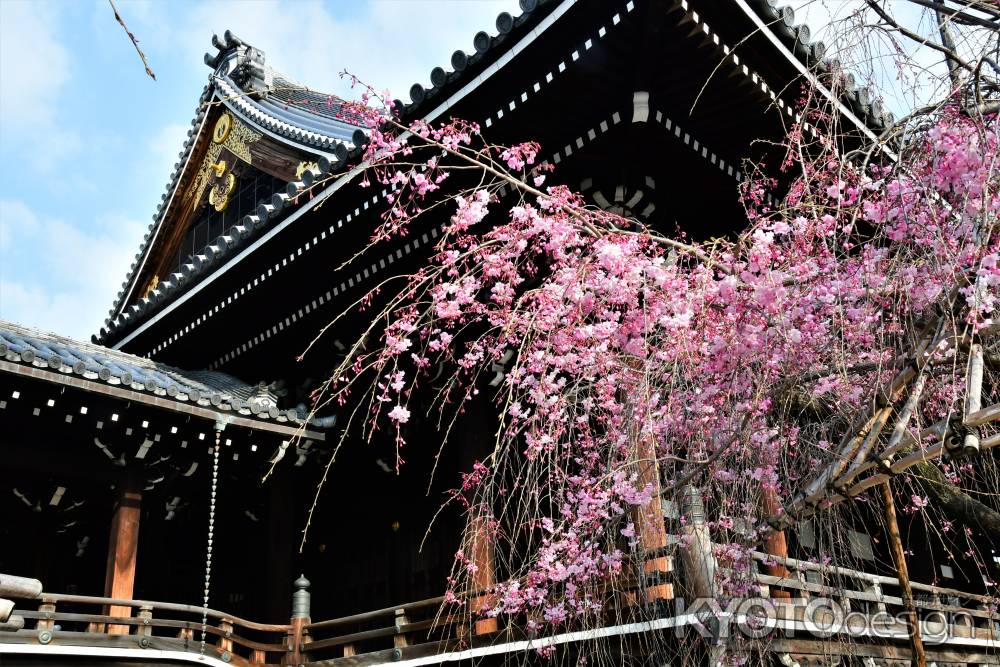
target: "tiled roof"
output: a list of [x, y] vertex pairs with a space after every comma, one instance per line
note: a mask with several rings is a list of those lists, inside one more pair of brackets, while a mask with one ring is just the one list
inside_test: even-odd
[[210, 95], [210, 87], [206, 86], [201, 95], [195, 116], [191, 122], [191, 127], [188, 131], [183, 145], [172, 171], [165, 191], [162, 196], [145, 235], [141, 246], [129, 268], [129, 272], [116, 296], [115, 301], [104, 324], [108, 327], [112, 320], [124, 304], [129, 292], [129, 286], [136, 276], [141, 266], [144, 255], [149, 248], [151, 239], [155, 236], [154, 232], [161, 223], [169, 207], [169, 203], [189, 159], [208, 109], [206, 103]]
[[[248, 384], [230, 375], [215, 371], [186, 371], [161, 363], [104, 347], [71, 339], [52, 333], [0, 320], [0, 360], [26, 367], [42, 369], [82, 379], [98, 385], [109, 385], [164, 398], [175, 403], [202, 406], [215, 410], [243, 415], [256, 419], [297, 424], [302, 423], [296, 410], [279, 410], [273, 397], [263, 387]], [[86, 382], [78, 385], [88, 389]]]
[[205, 62], [214, 70], [213, 79], [221, 89], [215, 94], [223, 103], [283, 137], [329, 152], [341, 144], [357, 144], [362, 135], [357, 134], [361, 128], [354, 117], [340, 112], [344, 101], [337, 96], [313, 90], [294, 82], [266, 63], [264, 52], [248, 44], [227, 30], [223, 38], [213, 37], [213, 43], [219, 51], [216, 55], [205, 54]]
[[411, 102], [403, 105], [403, 112], [407, 117], [416, 118], [426, 112], [426, 105], [444, 98], [445, 93], [456, 89], [471, 80], [488, 65], [501, 57], [513, 43], [513, 38], [531, 31], [559, 3], [554, 0], [519, 0], [520, 14], [515, 17], [507, 12], [499, 13], [495, 23], [497, 34], [492, 35], [486, 31], [477, 32], [473, 38], [473, 53], [467, 53], [461, 49], [454, 52], [449, 63], [450, 67], [434, 67], [430, 73], [431, 88], [426, 88], [419, 82], [413, 84], [409, 91]]
[[[451, 57], [450, 67], [436, 67], [430, 71], [431, 88], [426, 88], [419, 82], [410, 87], [410, 104], [402, 104], [405, 116], [415, 118], [427, 112], [427, 107], [474, 78], [482, 69], [502, 56], [512, 43], [511, 37], [529, 32], [560, 3], [553, 0], [519, 0], [521, 13], [515, 17], [505, 11], [496, 18], [496, 35], [481, 31], [474, 36], [472, 54], [458, 49]], [[870, 89], [856, 86], [854, 76], [837, 62], [826, 57], [826, 48], [822, 41], [811, 42], [809, 26], [795, 24], [795, 12], [791, 6], [779, 6], [778, 0], [747, 0], [753, 11], [757, 13], [770, 31], [776, 35], [802, 64], [826, 74], [832, 74], [841, 77], [838, 87], [843, 102], [874, 130], [892, 123], [892, 117]], [[707, 0], [713, 3], [721, 0]]]
[[[203, 261], [188, 265], [180, 272], [163, 277], [158, 287], [125, 310], [123, 301], [147, 250], [154, 227], [162, 222], [163, 213], [197, 133], [191, 131], [159, 211], [104, 327], [93, 341], [102, 342], [129, 328], [225, 261], [221, 259], [293, 207], [293, 197], [329, 170], [340, 170], [360, 154], [365, 137], [363, 131], [352, 124], [340, 98], [299, 85], [264, 63], [264, 54], [227, 30], [223, 38], [213, 37], [218, 54], [205, 54], [205, 62], [216, 70], [202, 100], [214, 95], [236, 112], [275, 133], [321, 152], [319, 173], [308, 174], [305, 182], [289, 182], [287, 192], [278, 192], [258, 207], [256, 214], [248, 216], [200, 252]], [[515, 17], [505, 11], [497, 16], [495, 36], [481, 30], [473, 38], [473, 52], [455, 51], [450, 61], [451, 70], [436, 66], [430, 73], [431, 89], [416, 82], [410, 89], [411, 104], [399, 104], [404, 117], [419, 118], [450, 93], [467, 84], [510, 49], [517, 38], [537, 29], [545, 18], [564, 3], [553, 0], [519, 0], [521, 13]], [[870, 89], [854, 85], [854, 77], [835, 61], [827, 59], [823, 42], [811, 42], [808, 25], [796, 25], [793, 8], [777, 6], [777, 0], [746, 0], [770, 32], [778, 38], [802, 65], [824, 74], [840, 77], [841, 100], [875, 131], [892, 123], [892, 117]], [[200, 124], [206, 107], [203, 103], [193, 124]]]
[[353, 124], [359, 124], [359, 120], [344, 108], [345, 101], [335, 95], [316, 91], [290, 80], [275, 71], [273, 89], [268, 96], [272, 101], [332, 120], [340, 120]]
[[792, 6], [780, 6], [778, 0], [747, 0], [750, 7], [760, 18], [768, 30], [776, 36], [792, 53], [797, 60], [820, 75], [821, 79], [839, 78], [835, 88], [840, 96], [840, 100], [870, 128], [876, 130], [889, 126], [894, 122], [893, 114], [884, 108], [875, 91], [867, 87], [857, 85], [855, 75], [844, 68], [838, 60], [829, 58], [823, 41], [811, 41], [811, 32], [807, 24], [795, 24], [795, 12]]
[[[227, 31], [222, 41], [216, 36], [212, 41], [220, 51], [214, 56], [206, 54], [205, 61], [215, 70], [201, 96], [196, 114], [157, 210], [100, 333], [93, 337], [94, 342], [104, 342], [120, 328], [132, 324], [170, 294], [174, 294], [198, 275], [209, 271], [224, 254], [240, 245], [267, 224], [269, 218], [278, 214], [289, 196], [282, 192], [261, 203], [256, 216], [247, 216], [241, 225], [228, 230], [224, 236], [214, 240], [198, 254], [206, 259], [192, 269], [161, 278], [160, 288], [126, 308], [145, 260], [152, 248], [197, 139], [211, 100], [216, 99], [247, 120], [302, 146], [304, 150], [317, 155], [324, 172], [344, 161], [365, 141], [365, 134], [342, 109], [343, 99], [314, 91], [293, 82], [264, 63], [264, 54]], [[303, 188], [301, 182], [290, 197]]]

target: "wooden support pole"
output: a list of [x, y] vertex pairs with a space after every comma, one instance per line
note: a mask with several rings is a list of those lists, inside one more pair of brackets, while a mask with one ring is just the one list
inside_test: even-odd
[[876, 457], [887, 461], [900, 448], [905, 438], [910, 437], [907, 430], [913, 414], [919, 404], [926, 381], [926, 375], [921, 373], [915, 381], [909, 396], [898, 416], [889, 440], [882, 452], [873, 457], [873, 447], [863, 448], [858, 451], [853, 463], [848, 470], [834, 481], [833, 486], [838, 489], [845, 489], [860, 473], [869, 468], [869, 460]]
[[888, 479], [880, 485], [890, 546], [902, 591], [902, 598], [908, 623], [912, 654], [911, 663], [914, 667], [926, 667], [926, 658], [920, 632], [919, 619], [914, 604], [913, 595], [896, 515], [892, 492]]
[[[471, 516], [466, 538], [466, 552], [476, 568], [470, 579], [470, 589], [477, 591], [487, 590], [496, 584], [493, 542], [490, 533], [490, 520], [484, 511], [475, 508]], [[480, 618], [474, 622], [474, 635], [482, 635], [494, 633], [498, 628], [497, 618]], [[470, 601], [470, 610], [475, 620], [479, 613], [489, 602], [489, 596], [481, 595]]]
[[43, 599], [43, 602], [38, 606], [38, 610], [43, 616], [43, 618], [38, 619], [35, 626], [36, 630], [53, 630], [55, 623], [53, 617], [56, 611], [56, 604], [50, 600]]
[[[130, 474], [119, 487], [117, 500], [111, 524], [104, 592], [105, 597], [127, 600], [133, 598], [139, 531], [141, 503], [141, 493], [135, 480]], [[108, 615], [123, 617], [131, 616], [131, 606], [113, 606], [107, 611]], [[112, 634], [129, 634], [130, 625], [108, 625], [107, 633]]]
[[291, 618], [289, 633], [287, 638], [289, 650], [284, 664], [291, 665], [299, 665], [305, 662], [305, 655], [301, 649], [304, 643], [305, 625], [309, 622], [309, 618]]
[[143, 636], [152, 636], [152, 631], [153, 607], [148, 605], [144, 605], [139, 608], [137, 616], [141, 621], [143, 625], [136, 627], [136, 634]]
[[686, 591], [695, 597], [707, 599], [716, 597], [716, 572], [717, 566], [712, 549], [711, 537], [705, 519], [705, 512], [700, 490], [690, 485], [683, 489], [681, 506], [686, 522], [682, 530], [685, 540], [681, 550], [685, 579]]
[[408, 639], [406, 634], [403, 630], [404, 626], [408, 625], [409, 621], [404, 609], [396, 609], [394, 613], [394, 623], [396, 631], [393, 638], [394, 648], [400, 649], [405, 648], [409, 645]]
[[[686, 522], [682, 529], [683, 541], [680, 554], [683, 566], [685, 592], [697, 599], [717, 599], [718, 588], [716, 583], [717, 563], [712, 548], [712, 543], [700, 489], [690, 484], [682, 488], [680, 507]], [[721, 628], [718, 624], [719, 619], [702, 617], [702, 620], [715, 636], [707, 646], [708, 666], [713, 667], [723, 664], [726, 646], [721, 635]]]
[[223, 619], [219, 624], [219, 628], [221, 633], [217, 641], [217, 647], [220, 652], [232, 652], [233, 644], [232, 640], [233, 626], [231, 622], [227, 619]]
[[[779, 557], [778, 561], [764, 566], [765, 571], [768, 575], [784, 578], [789, 578], [790, 574], [782, 559], [786, 559], [789, 557], [785, 532], [781, 530], [775, 530], [770, 532], [765, 541], [765, 550], [768, 555]], [[764, 487], [762, 497], [763, 510], [768, 517], [776, 517], [780, 507], [775, 491], [771, 488]], [[791, 595], [789, 591], [771, 586], [771, 598], [782, 599], [790, 599]]]
[[[853, 460], [867, 458], [869, 448], [875, 443], [892, 411], [892, 405], [926, 365], [932, 356], [927, 351], [933, 350], [940, 340], [943, 321], [937, 320], [928, 325], [912, 356], [913, 364], [908, 364], [899, 371], [881, 394], [882, 407], [877, 410], [873, 409], [870, 417], [865, 422], [853, 424], [843, 438], [837, 456], [789, 505], [786, 509], [796, 515], [802, 515], [805, 506], [818, 504], [827, 494], [827, 486], [838, 479], [846, 466]], [[836, 485], [845, 484], [845, 479]]]
[[[637, 508], [636, 524], [640, 546], [644, 552], [656, 551], [661, 553], [667, 545], [667, 536], [662, 501], [662, 494], [658, 461], [654, 440], [650, 437], [642, 437], [639, 443], [636, 462], [639, 488], [643, 488], [648, 485], [652, 487], [651, 498], [647, 503]], [[651, 585], [646, 587], [646, 602], [673, 599], [673, 586], [660, 578], [672, 570], [670, 558], [664, 554], [645, 561], [643, 565], [644, 575], [652, 580]]]
[[[970, 350], [966, 392], [965, 413], [966, 417], [979, 411], [982, 407], [982, 389], [984, 369], [983, 347], [979, 344], [973, 344]], [[968, 453], [978, 452], [980, 448], [979, 427], [971, 427], [970, 432], [964, 437], [963, 446], [964, 451]]]

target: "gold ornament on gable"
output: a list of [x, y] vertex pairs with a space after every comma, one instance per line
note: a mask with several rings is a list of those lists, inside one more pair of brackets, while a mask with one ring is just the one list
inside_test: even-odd
[[185, 196], [185, 200], [200, 201], [205, 191], [210, 185], [209, 201], [217, 211], [225, 210], [236, 187], [236, 179], [232, 169], [221, 157], [224, 148], [240, 160], [248, 164], [252, 164], [250, 146], [261, 138], [261, 134], [253, 131], [226, 111], [218, 118], [213, 129], [212, 142], [206, 151], [202, 164]]
[[236, 188], [236, 177], [231, 173], [227, 173], [220, 179], [216, 181], [209, 193], [209, 203], [212, 204], [216, 211], [223, 211], [228, 205], [232, 195]]

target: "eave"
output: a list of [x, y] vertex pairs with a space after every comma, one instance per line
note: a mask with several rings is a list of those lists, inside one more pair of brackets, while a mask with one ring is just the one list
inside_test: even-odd
[[32, 379], [170, 411], [186, 416], [279, 434], [288, 437], [299, 435], [321, 441], [324, 435], [306, 428], [306, 423], [295, 410], [280, 410], [273, 404], [254, 399], [256, 387], [218, 371], [186, 371], [115, 350], [78, 341], [40, 330], [0, 321], [0, 374]]

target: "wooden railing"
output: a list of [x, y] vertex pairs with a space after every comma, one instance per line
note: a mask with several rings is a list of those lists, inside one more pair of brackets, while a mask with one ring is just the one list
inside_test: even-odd
[[463, 620], [457, 616], [449, 616], [442, 612], [443, 596], [428, 599], [339, 618], [312, 623], [306, 627], [309, 637], [303, 648], [308, 656], [341, 657], [351, 657], [359, 654], [386, 651], [392, 659], [400, 659], [407, 648], [413, 645], [437, 645], [443, 649], [464, 632], [458, 628]]
[[[501, 617], [498, 624], [485, 632], [463, 608], [448, 608], [442, 596], [313, 623], [308, 617], [308, 593], [301, 585], [290, 624], [260, 624], [212, 609], [187, 604], [46, 593], [27, 595], [5, 592], [0, 574], [0, 596], [20, 598], [15, 613], [25, 628], [0, 631], [0, 643], [85, 645], [102, 648], [161, 649], [197, 654], [201, 651], [202, 616], [206, 619], [205, 655], [235, 665], [296, 665], [347, 658], [346, 663], [365, 655], [364, 663], [377, 664], [489, 644], [500, 644], [525, 639], [523, 617]], [[894, 616], [903, 609], [897, 578], [755, 552], [752, 576], [764, 597], [772, 598], [782, 620], [799, 623], [809, 602], [819, 596], [837, 601], [841, 608], [869, 618], [877, 614]], [[944, 587], [913, 583], [912, 587], [921, 597], [915, 601], [924, 623], [938, 622], [944, 613], [952, 637], [994, 641], [1000, 640], [1000, 622], [995, 599]], [[663, 576], [628, 585], [633, 591], [665, 584]], [[787, 568], [783, 577], [765, 573], [777, 563]], [[627, 593], [622, 597], [641, 604], [645, 596]], [[657, 615], [669, 619], [673, 610], [660, 606]], [[128, 615], [108, 613], [113, 606], [128, 610]]]
[[[71, 638], [75, 645], [170, 650], [201, 653], [201, 631], [206, 633], [205, 654], [236, 665], [283, 663], [285, 654], [290, 651], [288, 641], [292, 625], [257, 623], [215, 610], [192, 605], [142, 600], [127, 600], [90, 596], [41, 593], [34, 601], [35, 609], [16, 609], [16, 615], [23, 619], [25, 627], [33, 622], [33, 629], [23, 629], [0, 633], [0, 642], [7, 643], [25, 642], [46, 645], [58, 639]], [[128, 609], [131, 615], [109, 615], [108, 610], [113, 607]], [[207, 623], [201, 623], [204, 614]]]
[[[864, 616], [889, 615], [894, 624], [903, 612], [904, 606], [899, 579], [835, 566], [753, 552], [756, 567], [754, 575], [762, 597], [778, 599], [773, 589], [781, 589], [791, 593], [798, 604], [780, 604], [792, 617], [796, 614], [795, 607], [803, 608], [814, 597], [823, 597], [837, 602], [842, 613], [859, 612]], [[922, 623], [934, 624], [932, 632], [947, 632], [954, 637], [1000, 641], [1000, 615], [998, 611], [999, 599], [950, 588], [911, 582], [914, 598], [913, 602]], [[786, 567], [787, 575], [775, 576], [761, 571], [764, 564], [776, 564]], [[948, 624], [948, 628], [939, 627], [941, 623]], [[899, 621], [899, 629], [906, 627]]]

